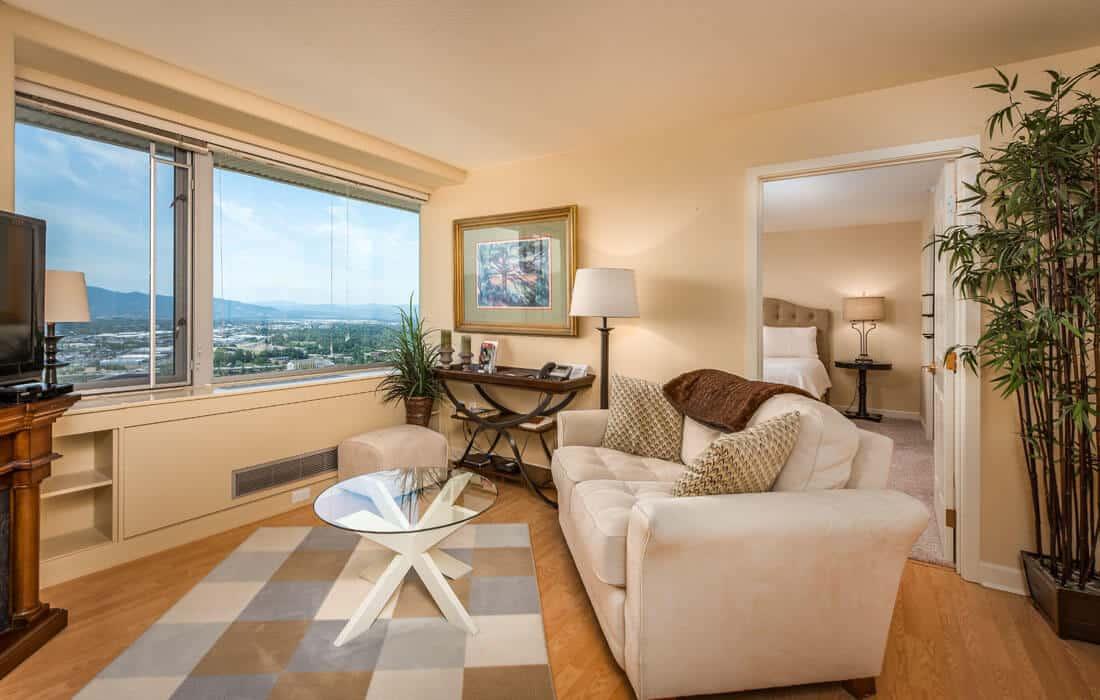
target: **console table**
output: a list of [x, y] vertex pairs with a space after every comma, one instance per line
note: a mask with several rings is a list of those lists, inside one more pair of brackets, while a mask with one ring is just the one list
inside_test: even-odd
[[[522, 428], [523, 424], [550, 417], [570, 404], [580, 390], [590, 387], [594, 382], [596, 376], [591, 374], [575, 379], [540, 378], [538, 369], [502, 367], [491, 373], [480, 372], [476, 366], [468, 367], [436, 367], [435, 374], [443, 390], [455, 407], [458, 415], [475, 426], [458, 465], [469, 466], [468, 461], [478, 435], [485, 433], [495, 435], [489, 454], [502, 437], [508, 443], [520, 476], [529, 490], [552, 507], [557, 506], [531, 478], [526, 463], [511, 431]], [[513, 410], [489, 393], [488, 386], [525, 390], [539, 393], [539, 398], [535, 407], [527, 411]], [[477, 392], [496, 412], [488, 414], [471, 409], [453, 393], [450, 383], [470, 383]], [[551, 454], [540, 429], [527, 429], [538, 434], [549, 460]]]
[[843, 413], [850, 418], [880, 422], [883, 418], [882, 414], [869, 413], [867, 409], [867, 371], [882, 371], [892, 369], [892, 363], [868, 361], [837, 361], [833, 364], [838, 368], [858, 370], [858, 409], [854, 411], [847, 410]]
[[52, 450], [52, 431], [54, 422], [80, 399], [79, 394], [68, 394], [59, 397], [21, 404], [0, 406], [0, 677], [4, 676], [64, 628], [68, 622], [67, 610], [52, 607], [39, 599], [40, 483], [51, 474], [51, 463], [60, 456]]

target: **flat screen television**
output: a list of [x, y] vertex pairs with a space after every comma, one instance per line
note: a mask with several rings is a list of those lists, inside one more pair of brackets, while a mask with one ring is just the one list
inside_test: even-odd
[[44, 364], [44, 301], [46, 222], [41, 220], [0, 211], [0, 386], [39, 380]]

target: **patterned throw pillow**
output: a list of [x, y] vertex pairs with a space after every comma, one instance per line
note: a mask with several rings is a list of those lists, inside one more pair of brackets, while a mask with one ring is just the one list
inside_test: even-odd
[[610, 381], [610, 405], [608, 425], [603, 440], [603, 447], [640, 456], [679, 462], [683, 429], [683, 416], [664, 396], [660, 385], [640, 379], [613, 375]]
[[770, 490], [794, 447], [798, 436], [800, 425], [799, 413], [795, 411], [786, 413], [743, 431], [724, 434], [715, 440], [689, 465], [673, 487], [674, 496], [695, 496], [765, 492]]

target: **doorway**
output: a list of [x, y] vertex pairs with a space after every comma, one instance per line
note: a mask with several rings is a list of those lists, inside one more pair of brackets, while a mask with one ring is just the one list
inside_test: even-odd
[[955, 296], [948, 269], [924, 246], [933, 236], [966, 219], [956, 203], [964, 181], [973, 179], [977, 162], [961, 156], [980, 142], [971, 137], [757, 168], [749, 172], [747, 253], [749, 286], [747, 316], [755, 332], [747, 333], [747, 370], [758, 377], [804, 387], [809, 366], [790, 367], [795, 360], [773, 358], [775, 343], [764, 338], [784, 337], [770, 325], [793, 325], [775, 321], [771, 309], [783, 303], [789, 317], [827, 318], [828, 328], [818, 327], [818, 355], [827, 375], [813, 387], [838, 410], [849, 410], [857, 427], [888, 435], [896, 442], [889, 487], [910, 492], [928, 505], [933, 517], [914, 551], [913, 557], [955, 567], [967, 580], [978, 580], [980, 536], [979, 528], [978, 377], [942, 366], [947, 347], [974, 342], [980, 332], [977, 304]]

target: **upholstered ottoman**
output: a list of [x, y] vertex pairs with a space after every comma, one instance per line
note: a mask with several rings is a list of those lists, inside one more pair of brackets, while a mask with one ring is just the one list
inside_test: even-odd
[[448, 450], [446, 438], [442, 434], [424, 427], [405, 424], [371, 431], [343, 440], [338, 447], [338, 477], [340, 481], [362, 474], [387, 469], [407, 467], [445, 467], [448, 461]]

